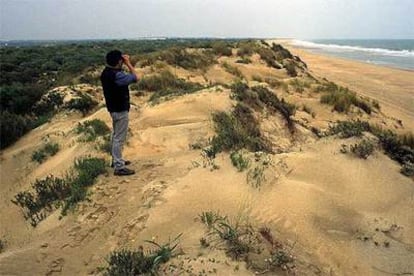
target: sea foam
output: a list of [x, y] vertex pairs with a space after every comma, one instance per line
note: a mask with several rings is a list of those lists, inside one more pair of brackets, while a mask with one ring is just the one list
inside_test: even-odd
[[313, 48], [326, 50], [330, 51], [345, 52], [363, 52], [376, 55], [386, 56], [403, 57], [414, 57], [414, 51], [406, 50], [395, 50], [379, 48], [368, 48], [357, 46], [340, 45], [334, 44], [324, 44], [307, 41], [299, 40], [292, 40], [292, 44], [296, 46], [308, 48]]

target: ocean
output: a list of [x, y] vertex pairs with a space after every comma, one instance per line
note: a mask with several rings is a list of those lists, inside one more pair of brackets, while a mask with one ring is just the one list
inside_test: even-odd
[[385, 40], [375, 39], [371, 40], [353, 39], [320, 39], [318, 40], [295, 40], [291, 43], [295, 46], [306, 49], [316, 53], [325, 54], [350, 59], [356, 60], [378, 65], [404, 69], [414, 70], [414, 39]]

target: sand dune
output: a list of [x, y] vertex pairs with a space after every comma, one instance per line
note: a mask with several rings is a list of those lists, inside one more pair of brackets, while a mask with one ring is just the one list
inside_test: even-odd
[[[299, 123], [296, 139], [287, 132], [282, 117], [269, 115], [263, 124], [267, 134], [281, 153], [275, 154], [246, 153], [252, 166], [263, 166], [265, 176], [256, 186], [249, 182], [248, 171], [240, 172], [232, 165], [228, 153], [220, 153], [214, 161], [216, 168], [212, 167], [202, 155], [200, 149], [191, 149], [190, 144], [205, 143], [215, 134], [210, 114], [215, 111], [230, 111], [235, 103], [230, 98], [230, 90], [219, 85], [195, 93], [179, 97], [153, 105], [148, 104], [145, 97], [132, 97], [134, 106], [131, 112], [130, 133], [124, 153], [138, 173], [130, 177], [120, 178], [110, 174], [100, 177], [91, 189], [90, 201], [82, 202], [75, 211], [62, 218], [58, 209], [33, 229], [25, 220], [19, 208], [10, 202], [16, 193], [29, 187], [34, 179], [65, 172], [76, 157], [88, 154], [105, 156], [95, 150], [93, 144], [79, 142], [73, 130], [78, 121], [97, 118], [111, 124], [104, 107], [84, 118], [75, 113], [60, 114], [49, 123], [31, 132], [1, 153], [0, 237], [5, 237], [8, 243], [6, 251], [0, 255], [0, 275], [77, 275], [100, 274], [98, 267], [105, 265], [105, 258], [111, 250], [122, 248], [136, 248], [148, 239], [163, 242], [182, 233], [180, 244], [182, 255], [171, 260], [170, 264], [181, 266], [184, 276], [191, 265], [195, 274], [215, 269], [217, 275], [253, 275], [255, 271], [246, 268], [245, 263], [232, 260], [219, 247], [201, 248], [200, 239], [207, 231], [197, 217], [201, 212], [211, 210], [227, 215], [230, 220], [248, 222], [256, 227], [269, 227], [277, 239], [287, 244], [296, 257], [297, 275], [382, 275], [414, 272], [414, 189], [413, 180], [400, 174], [400, 166], [378, 150], [366, 160], [339, 153], [341, 145], [356, 143], [356, 137], [343, 140], [333, 137], [318, 139], [308, 128], [312, 126], [323, 128], [338, 119], [352, 117], [331, 112], [331, 107], [320, 104], [316, 96], [309, 92], [303, 94], [275, 89], [275, 93], [283, 96], [288, 100], [311, 105], [316, 114], [315, 118], [304, 112], [298, 111], [294, 118]], [[412, 88], [413, 73], [313, 55], [293, 48], [310, 67], [310, 72], [348, 86], [361, 93], [380, 101], [383, 114], [373, 114], [373, 119], [388, 122], [388, 117], [402, 118], [404, 127], [401, 131], [413, 131]], [[37, 165], [30, 161], [31, 154], [46, 137], [61, 144], [62, 150], [43, 164]], [[286, 74], [272, 70], [256, 59], [251, 66], [240, 66], [240, 70], [249, 78], [254, 75], [269, 76], [290, 80]], [[212, 82], [227, 82], [231, 76], [223, 75], [219, 65], [215, 65], [204, 76]], [[392, 88], [392, 97], [376, 92], [379, 86], [383, 92]], [[360, 71], [367, 72], [360, 81], [355, 80]]]

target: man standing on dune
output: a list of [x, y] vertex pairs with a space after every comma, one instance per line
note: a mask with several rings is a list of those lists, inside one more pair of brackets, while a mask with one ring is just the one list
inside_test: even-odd
[[[129, 55], [122, 54], [119, 50], [113, 50], [106, 54], [106, 62], [107, 64], [100, 77], [104, 93], [107, 110], [109, 111], [113, 124], [113, 129], [111, 145], [112, 153], [112, 165], [114, 168], [114, 175], [122, 176], [125, 175], [131, 175], [136, 172], [126, 167], [130, 162], [122, 158], [122, 151], [124, 143], [126, 139], [128, 128], [130, 104], [129, 84], [136, 82], [138, 79], [138, 75], [130, 61]], [[130, 72], [129, 74], [123, 72], [122, 69], [123, 64], [126, 65]]]

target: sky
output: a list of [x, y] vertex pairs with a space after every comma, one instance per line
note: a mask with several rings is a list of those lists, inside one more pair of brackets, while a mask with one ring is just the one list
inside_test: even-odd
[[414, 39], [414, 0], [241, 0], [0, 0], [0, 40], [68, 39], [112, 39], [152, 37], [246, 37], [316, 39], [351, 38], [370, 39], [375, 38]]

